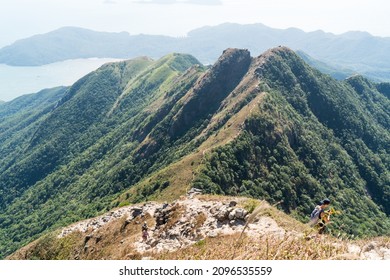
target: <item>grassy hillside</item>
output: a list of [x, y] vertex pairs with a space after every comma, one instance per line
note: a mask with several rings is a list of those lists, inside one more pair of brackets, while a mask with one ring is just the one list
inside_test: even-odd
[[[29, 136], [23, 150], [14, 157], [9, 158], [5, 165], [9, 165], [1, 174], [0, 189], [2, 193], [0, 204], [2, 211], [0, 219], [2, 236], [8, 236], [1, 239], [2, 250], [12, 251], [17, 245], [50, 228], [91, 216], [106, 207], [111, 195], [138, 181], [144, 175], [133, 167], [130, 157], [138, 143], [145, 136], [146, 122], [153, 122], [153, 116], [158, 119], [159, 110], [153, 113], [152, 104], [160, 99], [171, 102], [180, 95], [188, 83], [193, 83], [198, 67], [191, 70], [195, 74], [189, 77], [182, 72], [196, 61], [193, 57], [182, 55], [171, 55], [156, 62], [143, 58], [126, 62], [106, 65], [75, 83], [68, 91], [42, 123], [35, 124], [35, 129]], [[143, 169], [142, 163], [138, 163], [138, 168], [147, 174], [147, 168]], [[180, 68], [175, 64], [179, 62]]]
[[[90, 218], [116, 207], [152, 199], [173, 201], [194, 186], [208, 193], [247, 196], [278, 204], [281, 210], [304, 223], [316, 203], [327, 195], [333, 201], [333, 205], [343, 213], [335, 223], [333, 233], [358, 237], [390, 234], [389, 207], [389, 142], [389, 100], [377, 90], [380, 86], [358, 76], [339, 82], [311, 68], [291, 50], [280, 46], [252, 59], [248, 50], [226, 49], [213, 67], [205, 68], [193, 56], [174, 53], [155, 61], [144, 57], [123, 62], [107, 64], [86, 76], [67, 89], [55, 89], [63, 94], [58, 102], [50, 103], [50, 95], [41, 95], [42, 101], [34, 109], [41, 118], [31, 122], [24, 134], [9, 133], [0, 147], [0, 153], [6, 155], [11, 149], [7, 143], [12, 143], [18, 152], [2, 159], [2, 168], [0, 174], [0, 255], [4, 257], [41, 235], [77, 221]], [[0, 106], [0, 114], [5, 114], [0, 127], [12, 124], [12, 116], [4, 110], [6, 103]], [[25, 110], [21, 107], [17, 114], [20, 118]]]

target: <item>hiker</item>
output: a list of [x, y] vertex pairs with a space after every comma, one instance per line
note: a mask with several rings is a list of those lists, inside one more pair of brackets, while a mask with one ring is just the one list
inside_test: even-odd
[[148, 236], [148, 227], [146, 222], [145, 221], [142, 227], [142, 238], [144, 242], [146, 242], [148, 238], [149, 234]]
[[325, 211], [325, 209], [329, 207], [330, 203], [330, 200], [326, 198], [320, 202], [320, 206], [318, 204], [312, 212], [310, 218], [310, 225], [312, 226], [316, 226], [318, 229], [318, 233], [320, 234], [324, 233], [325, 229], [326, 229], [326, 225], [329, 221], [329, 217]]

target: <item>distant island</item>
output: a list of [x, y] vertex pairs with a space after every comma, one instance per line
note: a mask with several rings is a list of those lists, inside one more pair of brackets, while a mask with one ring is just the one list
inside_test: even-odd
[[359, 73], [375, 81], [390, 81], [390, 52], [390, 38], [377, 37], [365, 32], [349, 32], [338, 35], [322, 31], [306, 32], [296, 28], [280, 29], [272, 28], [259, 23], [245, 25], [229, 23], [219, 25], [203, 27], [189, 32], [186, 37], [175, 37], [152, 35], [132, 35], [126, 32], [115, 33], [101, 32], [75, 27], [64, 27], [45, 34], [37, 35], [16, 42], [0, 49], [0, 63], [16, 66], [36, 66], [70, 59], [95, 57], [132, 58], [145, 55], [156, 59], [172, 52], [187, 53], [195, 56], [204, 64], [211, 64], [215, 62], [222, 51], [229, 47], [246, 48], [255, 54], [259, 54], [274, 46], [283, 45], [297, 51], [306, 62], [322, 61], [313, 66], [322, 65], [323, 70], [329, 74], [334, 74], [332, 69], [342, 69], [332, 76], [344, 78], [352, 73]]

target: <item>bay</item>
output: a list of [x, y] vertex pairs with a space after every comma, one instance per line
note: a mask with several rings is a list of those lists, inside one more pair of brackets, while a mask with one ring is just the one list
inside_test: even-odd
[[120, 59], [110, 58], [90, 58], [86, 59], [80, 59], [68, 60], [40, 66], [28, 67], [21, 67], [9, 66], [4, 64], [0, 64], [0, 100], [5, 101], [9, 101], [19, 96], [26, 94], [34, 93], [46, 88], [50, 88], [58, 86], [69, 86], [88, 73], [95, 70], [105, 63], [109, 62], [120, 61]]

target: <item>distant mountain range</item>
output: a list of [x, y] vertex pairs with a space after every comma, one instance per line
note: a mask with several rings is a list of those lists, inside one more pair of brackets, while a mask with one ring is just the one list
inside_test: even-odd
[[[334, 207], [342, 212], [331, 225], [333, 232], [353, 236], [390, 235], [390, 101], [384, 94], [389, 92], [389, 83], [374, 83], [360, 76], [354, 76], [342, 81], [338, 81], [312, 68], [291, 50], [285, 47], [277, 47], [253, 58], [247, 49], [226, 49], [211, 67], [203, 66], [194, 56], [174, 53], [155, 60], [145, 57], [105, 65], [84, 77], [71, 86], [50, 89], [0, 104], [0, 258], [7, 256], [22, 246], [46, 233], [81, 220], [87, 219], [125, 205], [152, 200], [174, 201], [193, 187], [210, 194], [251, 197], [265, 200], [304, 223], [316, 203], [325, 197], [329, 197]], [[61, 243], [60, 250], [67, 250], [67, 243]]]
[[[364, 32], [349, 32], [339, 35], [330, 34], [322, 31], [306, 32], [295, 28], [283, 29], [271, 28], [261, 24], [242, 25], [238, 24], [227, 23], [216, 26], [200, 28], [189, 32], [188, 36], [177, 38], [165, 36], [147, 35], [131, 35], [125, 32], [118, 33], [98, 32], [75, 27], [66, 27], [41, 35], [36, 35], [26, 39], [20, 40], [0, 50], [0, 63], [19, 66], [26, 65], [30, 66], [39, 65], [70, 59], [96, 57], [131, 58], [145, 55], [156, 59], [171, 52], [187, 53], [195, 56], [204, 64], [210, 64], [214, 63], [222, 51], [229, 47], [246, 48], [255, 54], [259, 54], [270, 48], [280, 45], [284, 45], [296, 50], [300, 50], [309, 63], [317, 60], [322, 61], [312, 66], [322, 66], [322, 70], [337, 77], [344, 77], [352, 73], [359, 73], [375, 81], [390, 81], [390, 38], [376, 37]], [[333, 69], [341, 69], [334, 73]]]

